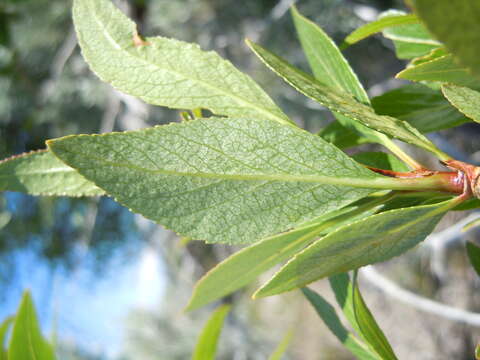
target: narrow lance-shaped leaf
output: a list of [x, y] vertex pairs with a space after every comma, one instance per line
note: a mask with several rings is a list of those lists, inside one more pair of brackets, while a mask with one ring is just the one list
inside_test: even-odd
[[355, 221], [360, 217], [365, 217], [374, 213], [379, 204], [383, 204], [390, 195], [370, 199], [366, 198], [339, 210], [324, 215], [296, 229], [264, 239], [252, 245], [241, 250], [224, 260], [202, 277], [195, 287], [186, 310], [193, 310], [219, 299], [239, 289], [253, 281], [261, 274], [275, 265], [287, 260], [310, 243], [321, 234], [331, 231], [347, 222]]
[[375, 174], [352, 160], [342, 152], [318, 137], [303, 130], [266, 120], [210, 118], [131, 132], [100, 135], [71, 136], [49, 142], [50, 149], [62, 160], [128, 208], [172, 229], [184, 236], [215, 242], [246, 243], [298, 226], [321, 215], [340, 208], [371, 193], [375, 187], [388, 189], [402, 182]]
[[362, 266], [388, 260], [408, 250], [422, 241], [430, 233], [446, 211], [457, 204], [454, 200], [441, 203], [387, 211], [344, 226], [322, 238], [318, 240], [298, 254], [283, 267], [276, 275], [254, 294], [255, 297], [269, 296], [302, 287], [312, 282], [325, 277], [356, 269]]
[[16, 156], [0, 161], [0, 191], [16, 191], [34, 195], [78, 196], [90, 196], [101, 195], [105, 192], [86, 179], [73, 169], [67, 166], [49, 151], [36, 151]]
[[373, 352], [359, 339], [345, 328], [338, 317], [334, 308], [321, 296], [308, 288], [301, 288], [304, 295], [330, 330], [345, 347], [361, 360], [380, 360], [380, 358]]
[[75, 27], [83, 55], [93, 71], [102, 79], [121, 91], [139, 98], [150, 104], [166, 106], [177, 109], [189, 109], [202, 108], [210, 110], [217, 115], [240, 116], [256, 118], [270, 119], [283, 123], [291, 123], [287, 117], [252, 79], [239, 71], [229, 62], [224, 60], [216, 53], [202, 51], [197, 45], [161, 37], [150, 37], [142, 40], [137, 33], [136, 25], [114, 6], [110, 0], [74, 0], [73, 15]]
[[[418, 23], [406, 24], [385, 28], [383, 31], [383, 36], [393, 41], [397, 57], [401, 59], [409, 59], [425, 55], [442, 45], [438, 40], [434, 40], [422, 23], [416, 22]], [[412, 16], [412, 14], [407, 14], [401, 11], [395, 10], [389, 10], [379, 15], [380, 20], [386, 20], [400, 16]]]
[[269, 360], [281, 360], [283, 355], [285, 354], [290, 343], [293, 338], [293, 331], [288, 331], [282, 339], [275, 350], [272, 354], [268, 359]]
[[469, 120], [447, 101], [439, 90], [434, 90], [422, 84], [411, 84], [392, 90], [372, 99], [372, 104], [375, 110], [378, 114], [391, 116], [408, 122], [423, 133], [427, 133], [441, 130], [457, 126]]
[[41, 333], [40, 326], [38, 322], [34, 305], [31, 296], [29, 292], [25, 292], [22, 298], [17, 314], [16, 314], [11, 337], [8, 350], [8, 359], [35, 360], [55, 360], [55, 355], [53, 349], [44, 338]]
[[214, 360], [217, 349], [217, 345], [219, 338], [225, 319], [228, 314], [230, 310], [230, 305], [223, 305], [218, 308], [215, 311], [211, 316], [202, 330], [197, 342], [192, 359], [193, 360]]
[[7, 355], [7, 351], [5, 347], [6, 339], [10, 328], [13, 323], [15, 317], [11, 316], [3, 320], [3, 321], [0, 325], [0, 360], [8, 360]]
[[452, 55], [445, 55], [426, 62], [423, 62], [418, 65], [412, 66], [402, 71], [396, 75], [397, 78], [414, 81], [434, 81], [443, 83], [446, 82], [464, 86], [477, 86], [480, 84], [477, 79], [473, 78], [469, 73], [467, 69], [456, 64], [453, 59]]
[[417, 130], [405, 122], [395, 118], [375, 114], [372, 108], [357, 101], [352, 97], [346, 93], [336, 90], [317, 81], [307, 74], [289, 64], [278, 56], [251, 42], [247, 43], [265, 64], [292, 86], [300, 92], [327, 107], [332, 111], [346, 116], [362, 123], [370, 128], [420, 147], [432, 152], [443, 159], [448, 159], [449, 157], [436, 148], [430, 141]]
[[357, 271], [354, 275], [353, 298], [353, 306], [356, 320], [361, 332], [362, 336], [374, 351], [380, 356], [382, 360], [398, 360], [392, 348], [386, 337], [374, 318], [366, 304], [359, 290], [357, 279]]
[[415, 11], [431, 32], [437, 39], [444, 43], [447, 48], [453, 53], [460, 63], [467, 67], [480, 79], [480, 64], [478, 60], [478, 55], [480, 52], [480, 2], [477, 0], [457, 0], [453, 1], [449, 0], [415, 0], [414, 5]]
[[443, 93], [450, 103], [458, 109], [462, 113], [466, 116], [475, 121], [480, 123], [480, 92], [471, 89], [469, 88], [448, 84], [442, 86]]
[[419, 21], [415, 14], [406, 14], [400, 13], [402, 14], [398, 14], [387, 16], [382, 17], [372, 22], [366, 24], [358, 28], [346, 37], [342, 43], [341, 48], [344, 49], [351, 45], [356, 43], [372, 35], [382, 31], [388, 28], [408, 24], [417, 24]]

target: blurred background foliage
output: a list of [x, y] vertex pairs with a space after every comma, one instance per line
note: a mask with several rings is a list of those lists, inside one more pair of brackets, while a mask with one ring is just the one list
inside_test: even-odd
[[[14, 309], [24, 287], [31, 287], [44, 326], [56, 335], [60, 359], [189, 359], [199, 331], [211, 308], [185, 315], [182, 311], [196, 280], [207, 270], [234, 251], [226, 246], [212, 246], [192, 241], [184, 246], [174, 235], [119, 206], [109, 198], [93, 199], [39, 198], [8, 192], [0, 195], [0, 315], [5, 316]], [[180, 120], [178, 112], [147, 105], [117, 92], [97, 79], [88, 69], [79, 52], [70, 16], [71, 1], [62, 0], [3, 0], [0, 4], [0, 158], [44, 148], [44, 140], [71, 134], [131, 130]], [[283, 0], [129, 0], [116, 3], [138, 23], [142, 34], [167, 36], [198, 43], [205, 49], [216, 50], [258, 81], [294, 120], [311, 131], [318, 131], [333, 119], [328, 112], [285, 85], [264, 67], [244, 45], [245, 37], [259, 42], [306, 70], [308, 66], [300, 48], [288, 10], [293, 1]], [[289, 328], [294, 328], [296, 335], [288, 359], [347, 359], [351, 358], [327, 332], [299, 295], [294, 293], [256, 301], [249, 300], [248, 294], [240, 293], [226, 300], [235, 302], [233, 314], [229, 319], [220, 342], [219, 359], [265, 359]], [[398, 304], [366, 286], [366, 297], [401, 358], [444, 359], [469, 359], [477, 330], [436, 318]], [[421, 252], [414, 252], [386, 266], [390, 274], [403, 285], [427, 296], [446, 300], [453, 305], [479, 310], [480, 302], [473, 294], [480, 284], [466, 269], [464, 253], [454, 246], [449, 263], [449, 275], [441, 280], [430, 271], [430, 259]], [[317, 23], [338, 43], [351, 31], [390, 8], [406, 9], [402, 2], [394, 0], [299, 0], [296, 4], [300, 12]], [[370, 94], [377, 95], [398, 85], [392, 77], [406, 65], [396, 59], [391, 42], [379, 36], [374, 36], [348, 49], [345, 54]], [[436, 139], [457, 152], [478, 155], [478, 142], [468, 126], [443, 132]], [[319, 283], [319, 291], [326, 290], [325, 284]]]

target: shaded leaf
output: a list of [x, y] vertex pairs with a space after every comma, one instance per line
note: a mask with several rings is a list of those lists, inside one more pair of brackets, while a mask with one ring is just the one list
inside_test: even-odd
[[172, 229], [182, 235], [212, 242], [247, 243], [298, 226], [323, 214], [340, 208], [370, 194], [372, 190], [360, 187], [380, 186], [387, 189], [398, 183], [395, 179], [378, 176], [352, 160], [342, 152], [320, 138], [303, 130], [266, 120], [208, 118], [131, 132], [86, 136], [72, 136], [48, 142], [50, 149], [60, 158], [128, 208]]
[[444, 43], [447, 48], [458, 60], [462, 65], [469, 68], [480, 80], [480, 64], [478, 60], [478, 55], [480, 52], [480, 2], [476, 0], [437, 0], [433, 2], [430, 0], [414, 0], [415, 11], [433, 35], [439, 40]]
[[348, 128], [344, 126], [338, 121], [334, 121], [328, 125], [321, 130], [318, 134], [320, 136], [325, 140], [339, 148], [344, 149], [370, 142], [372, 141], [364, 136], [362, 136], [356, 131]]
[[341, 226], [347, 222], [353, 222], [359, 218], [368, 216], [374, 213], [377, 206], [383, 204], [388, 196], [370, 199], [366, 198], [339, 210], [324, 215], [296, 229], [264, 239], [235, 253], [217, 265], [200, 279], [196, 285], [186, 310], [194, 310], [231, 293], [241, 288], [254, 280], [261, 274], [275, 265], [287, 260], [310, 243], [321, 234], [325, 234]]
[[372, 104], [375, 110], [378, 114], [391, 116], [406, 121], [423, 133], [427, 133], [441, 130], [457, 126], [468, 121], [468, 119], [456, 109], [448, 103], [439, 91], [420, 84], [413, 84], [404, 86], [387, 92], [372, 99]]
[[478, 275], [480, 276], [480, 247], [478, 246], [474, 243], [470, 241], [466, 241], [466, 249], [468, 257], [472, 266]]
[[343, 49], [372, 35], [382, 31], [388, 28], [409, 24], [417, 24], [419, 21], [415, 14], [407, 14], [401, 13], [399, 14], [392, 14], [385, 16], [381, 17], [374, 21], [366, 24], [358, 28], [346, 37], [342, 43], [341, 48]]
[[446, 82], [464, 86], [474, 86], [478, 85], [478, 81], [474, 78], [471, 75], [466, 68], [460, 66], [455, 63], [452, 55], [447, 55], [413, 66], [409, 67], [396, 75], [397, 79], [398, 78], [414, 81], [434, 81], [443, 83]]
[[23, 360], [51, 360], [55, 359], [54, 351], [47, 341], [43, 338], [37, 318], [35, 308], [30, 294], [27, 290], [23, 296], [14, 321], [11, 337], [8, 349], [8, 359]]
[[298, 91], [327, 107], [332, 111], [349, 117], [373, 129], [390, 136], [423, 148], [436, 154], [441, 157], [437, 148], [424, 136], [417, 130], [405, 122], [392, 117], [377, 115], [372, 108], [357, 101], [347, 93], [335, 90], [317, 81], [307, 74], [289, 64], [284, 60], [254, 43], [248, 42], [249, 45], [264, 63]]
[[214, 360], [217, 349], [217, 345], [218, 341], [225, 319], [228, 314], [230, 310], [230, 305], [223, 305], [218, 308], [213, 313], [204, 327], [198, 339], [192, 358], [192, 360]]
[[104, 192], [86, 179], [73, 169], [67, 166], [48, 151], [37, 151], [16, 156], [0, 161], [0, 191], [16, 191], [34, 195], [78, 196], [92, 196], [105, 194]]
[[371, 352], [362, 341], [361, 341], [344, 327], [337, 315], [335, 309], [321, 296], [308, 288], [302, 288], [302, 292], [324, 322], [325, 324], [330, 330], [345, 347], [361, 360], [378, 360], [379, 358], [376, 354]]
[[269, 296], [302, 287], [312, 282], [325, 277], [356, 269], [362, 266], [384, 261], [399, 255], [413, 247], [423, 240], [433, 229], [445, 212], [457, 203], [452, 201], [447, 201], [439, 204], [414, 207], [383, 212], [344, 226], [313, 243], [287, 263], [280, 271], [253, 295], [257, 297]]
[[142, 41], [137, 33], [136, 25], [121, 12], [108, 0], [74, 0], [73, 18], [83, 56], [96, 74], [104, 81], [121, 91], [139, 98], [150, 104], [166, 106], [177, 109], [189, 109], [202, 108], [210, 110], [217, 115], [240, 116], [269, 119], [284, 123], [291, 123], [286, 116], [251, 78], [237, 70], [230, 62], [224, 60], [214, 52], [205, 52], [197, 45], [161, 37], [149, 37]]
[[384, 360], [395, 360], [397, 359], [390, 344], [365, 303], [359, 289], [355, 273], [354, 277], [353, 298], [353, 306], [356, 320], [362, 335], [362, 336], [377, 354]]
[[288, 331], [285, 335], [275, 350], [272, 354], [268, 359], [269, 360], [281, 360], [282, 357], [285, 353], [293, 337], [293, 331]]
[[462, 113], [466, 116], [475, 121], [480, 123], [480, 92], [471, 89], [469, 88], [448, 84], [442, 86], [443, 93], [453, 106], [454, 106]]
[[394, 156], [390, 154], [381, 152], [363, 152], [352, 155], [352, 158], [358, 162], [367, 166], [376, 168], [383, 169], [391, 170], [401, 172], [406, 172], [410, 169], [400, 160]]

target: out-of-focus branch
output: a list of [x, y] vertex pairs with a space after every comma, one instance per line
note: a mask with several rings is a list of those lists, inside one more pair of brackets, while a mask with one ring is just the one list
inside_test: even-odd
[[373, 266], [367, 266], [360, 271], [360, 273], [366, 280], [386, 294], [399, 301], [409, 305], [419, 310], [445, 318], [450, 320], [467, 324], [473, 326], [480, 327], [480, 314], [449, 306], [416, 294], [399, 286], [379, 273]]

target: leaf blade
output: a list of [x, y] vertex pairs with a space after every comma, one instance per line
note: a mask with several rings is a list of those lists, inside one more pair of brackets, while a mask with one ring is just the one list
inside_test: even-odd
[[478, 123], [480, 123], [480, 92], [470, 89], [470, 88], [458, 86], [450, 84], [442, 85], [442, 91], [445, 96], [452, 105], [456, 107], [459, 111], [469, 118], [473, 120]]
[[376, 181], [388, 181], [357, 164], [340, 151], [318, 137], [305, 131], [266, 120], [208, 118], [133, 132], [86, 136], [72, 136], [48, 142], [49, 147], [58, 157], [130, 209], [174, 230], [184, 236], [216, 242], [247, 243], [289, 229], [321, 215], [340, 208], [373, 192], [369, 187]]
[[251, 78], [237, 70], [231, 63], [223, 59], [215, 53], [203, 51], [196, 45], [161, 37], [152, 37], [138, 43], [139, 36], [136, 31], [136, 25], [122, 13], [108, 0], [74, 0], [73, 15], [75, 27], [83, 55], [93, 71], [103, 80], [121, 91], [139, 98], [153, 105], [160, 105], [178, 109], [191, 109], [202, 108], [210, 110], [217, 115], [262, 117], [287, 124], [292, 124], [291, 120], [278, 108], [268, 96]]
[[70, 196], [91, 196], [104, 195], [103, 191], [87, 180], [73, 169], [67, 166], [48, 151], [43, 150], [29, 153], [16, 156], [0, 161], [0, 191], [18, 191], [33, 195]]
[[468, 257], [472, 266], [477, 274], [478, 275], [480, 276], [480, 247], [474, 243], [470, 241], [466, 241], [466, 249]]
[[280, 343], [279, 343], [277, 347], [268, 359], [269, 360], [281, 360], [282, 357], [285, 353], [293, 338], [293, 331], [288, 331], [282, 339]]
[[191, 360], [214, 360], [217, 348], [217, 345], [224, 322], [230, 310], [231, 306], [226, 304], [217, 308], [211, 316], [202, 330], [200, 335]]
[[255, 298], [273, 295], [300, 287], [322, 278], [358, 268], [362, 266], [389, 259], [406, 251], [421, 241], [430, 233], [446, 211], [454, 204], [451, 200], [442, 203], [387, 211], [344, 226], [322, 238], [318, 240], [298, 254], [254, 294]]

